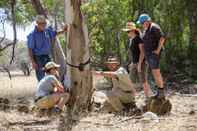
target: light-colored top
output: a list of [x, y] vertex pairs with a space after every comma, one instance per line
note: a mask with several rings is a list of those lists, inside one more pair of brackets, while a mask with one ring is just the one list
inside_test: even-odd
[[118, 88], [124, 91], [130, 91], [134, 92], [135, 91], [132, 81], [130, 80], [128, 72], [122, 67], [120, 67], [115, 73], [117, 77], [116, 78], [112, 78], [113, 88]]
[[115, 70], [115, 74], [120, 75], [118, 74], [123, 74], [128, 75], [128, 73], [125, 68], [121, 67], [116, 71]]
[[37, 87], [36, 96], [36, 98], [46, 96], [51, 94], [52, 93], [53, 93], [55, 85], [58, 83], [59, 83], [59, 82], [55, 76], [53, 75], [47, 75], [38, 83]]

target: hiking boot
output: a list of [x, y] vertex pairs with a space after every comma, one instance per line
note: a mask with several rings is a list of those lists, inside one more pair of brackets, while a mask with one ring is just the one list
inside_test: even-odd
[[52, 113], [58, 115], [56, 114], [61, 114], [62, 110], [59, 108], [58, 107], [54, 107], [51, 111]]
[[157, 91], [157, 92], [155, 96], [153, 97], [160, 99], [165, 99], [165, 95], [164, 90], [163, 88], [159, 88], [158, 86]]

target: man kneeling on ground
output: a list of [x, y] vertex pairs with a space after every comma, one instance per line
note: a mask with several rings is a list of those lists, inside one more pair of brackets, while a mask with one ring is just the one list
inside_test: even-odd
[[114, 58], [109, 58], [107, 62], [106, 61], [106, 65], [110, 71], [100, 72], [96, 72], [96, 75], [101, 75], [107, 78], [109, 82], [112, 82], [112, 89], [105, 92], [107, 99], [108, 102], [111, 106], [113, 110], [114, 111], [118, 112], [122, 110], [124, 110], [126, 105], [131, 103], [135, 105], [135, 99], [134, 99], [136, 91], [135, 90], [133, 87], [132, 83], [129, 78], [129, 76], [127, 72], [124, 68], [120, 66], [120, 62], [116, 59], [118, 58], [112, 57]]
[[45, 65], [44, 70], [46, 72], [46, 76], [38, 83], [37, 87], [35, 103], [38, 108], [43, 109], [53, 109], [54, 112], [59, 113], [63, 110], [64, 106], [67, 102], [68, 102], [70, 94], [66, 92], [65, 93], [64, 88], [60, 81], [58, 81], [59, 74], [57, 69], [61, 66], [53, 62], [49, 62]]

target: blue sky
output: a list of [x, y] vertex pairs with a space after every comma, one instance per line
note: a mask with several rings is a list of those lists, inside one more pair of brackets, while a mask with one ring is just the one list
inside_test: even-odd
[[[5, 23], [5, 27], [6, 37], [8, 39], [13, 40], [13, 31], [11, 23], [7, 21], [7, 14], [6, 14], [4, 9], [0, 8], [0, 37], [4, 36], [3, 35], [3, 24], [1, 23]], [[18, 26], [17, 27], [17, 38], [20, 42], [20, 40], [22, 41], [26, 41], [27, 34], [28, 35], [31, 31], [32, 29], [33, 31], [34, 25], [33, 23], [27, 26], [22, 26], [24, 25]]]
[[[32, 25], [25, 26], [27, 27], [17, 26], [17, 39], [20, 41], [26, 41], [27, 38], [26, 38], [29, 33], [34, 29], [34, 24], [30, 24]], [[13, 40], [13, 31], [12, 27], [10, 23], [6, 22], [5, 24], [6, 38], [12, 40]], [[2, 25], [0, 22], [0, 30], [2, 30]], [[0, 37], [4, 36], [3, 35], [1, 31], [0, 32]]]

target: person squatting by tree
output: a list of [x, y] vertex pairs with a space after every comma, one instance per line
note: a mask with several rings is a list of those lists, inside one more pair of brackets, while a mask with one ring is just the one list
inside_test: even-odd
[[70, 96], [68, 92], [66, 92], [64, 87], [58, 79], [59, 75], [58, 68], [61, 66], [53, 62], [48, 62], [43, 69], [44, 72], [46, 72], [46, 74], [41, 80], [38, 84], [37, 87], [35, 103], [39, 109], [49, 109], [53, 108], [54, 111], [58, 113], [60, 113], [62, 112], [65, 105], [68, 101]]
[[[124, 68], [120, 66], [120, 63], [116, 57], [112, 57], [107, 59], [106, 66], [108, 67], [109, 71], [99, 72], [94, 72], [95, 75], [100, 75], [106, 77], [109, 84], [112, 86], [110, 90], [106, 90], [105, 93], [105, 94], [107, 98], [107, 103], [109, 103], [112, 109], [112, 111], [118, 112], [123, 110], [126, 109], [126, 105], [130, 104], [134, 107], [132, 108], [136, 108], [135, 101], [135, 96], [136, 92], [130, 79], [128, 73]], [[100, 82], [99, 84], [101, 84]]]

